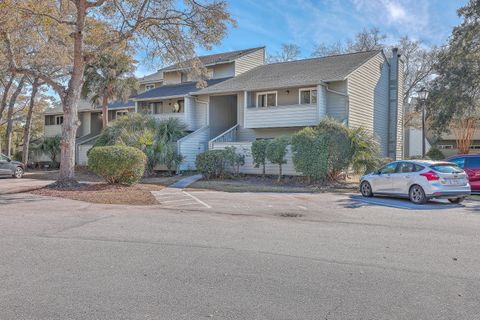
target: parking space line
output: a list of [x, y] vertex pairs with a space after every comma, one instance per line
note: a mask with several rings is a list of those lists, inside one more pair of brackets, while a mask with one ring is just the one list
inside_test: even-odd
[[211, 206], [194, 196], [185, 191], [181, 191], [185, 194], [193, 199], [207, 208], [212, 208]]

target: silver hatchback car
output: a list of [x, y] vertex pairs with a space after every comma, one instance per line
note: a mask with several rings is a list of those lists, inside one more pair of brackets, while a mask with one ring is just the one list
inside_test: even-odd
[[413, 203], [420, 204], [426, 203], [429, 199], [440, 198], [446, 198], [452, 203], [459, 203], [463, 201], [465, 197], [471, 194], [471, 190], [466, 173], [454, 163], [433, 161], [412, 160], [390, 162], [379, 170], [362, 177], [360, 181], [360, 190], [363, 196], [367, 197], [371, 197], [375, 195], [384, 195], [409, 198]]

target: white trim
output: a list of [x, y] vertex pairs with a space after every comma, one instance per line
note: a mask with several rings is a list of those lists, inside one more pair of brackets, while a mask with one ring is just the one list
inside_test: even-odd
[[[317, 100], [318, 102], [318, 92], [317, 87], [307, 87], [305, 88], [299, 88], [298, 95], [298, 104], [300, 105], [304, 105], [301, 101], [301, 95], [302, 91], [309, 91], [310, 93], [310, 99], [309, 103], [305, 103], [308, 104], [315, 104], [311, 101], [312, 99], [312, 93], [310, 92], [314, 91], [312, 90], [317, 91]], [[317, 102], [315, 102], [316, 105]]]
[[[278, 106], [278, 91], [266, 91], [264, 92], [257, 92], [256, 95], [256, 108], [259, 108], [258, 97], [261, 95], [275, 94], [275, 105], [273, 106], [264, 106], [267, 107], [274, 107]], [[267, 98], [267, 105], [268, 103], [268, 96]]]

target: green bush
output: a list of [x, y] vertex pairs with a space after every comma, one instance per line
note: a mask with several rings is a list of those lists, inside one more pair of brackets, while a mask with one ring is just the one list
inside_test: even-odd
[[208, 150], [204, 152], [197, 155], [195, 162], [197, 170], [202, 173], [205, 179], [220, 178], [225, 176], [226, 154], [225, 150]]
[[170, 145], [175, 144], [178, 139], [182, 138], [185, 134], [186, 126], [177, 119], [171, 119], [160, 121], [149, 115], [144, 115], [137, 113], [130, 113], [127, 115], [119, 118], [112, 122], [111, 125], [104, 129], [96, 141], [94, 146], [123, 145], [134, 147], [143, 151], [147, 158], [146, 171], [147, 175], [152, 173], [155, 166], [159, 164], [164, 164], [169, 165], [165, 161], [171, 159], [176, 160], [171, 162], [169, 166], [180, 160], [180, 156], [175, 156], [171, 154], [171, 149]]
[[235, 175], [238, 176], [240, 172], [240, 166], [243, 166], [245, 163], [245, 158], [244, 154], [242, 154], [236, 153], [236, 149], [234, 146], [230, 146], [225, 148], [225, 158], [226, 164], [230, 166], [233, 170]]
[[329, 172], [328, 163], [328, 148], [327, 141], [319, 131], [313, 128], [308, 127], [296, 133], [292, 138], [292, 144], [293, 162], [296, 170], [302, 173], [311, 179], [318, 180], [323, 180], [327, 178]]
[[266, 151], [270, 140], [262, 139], [261, 140], [257, 140], [252, 143], [251, 150], [253, 161], [255, 168], [259, 168], [261, 164], [262, 168], [262, 175], [265, 176], [265, 167], [267, 159], [266, 156]]
[[266, 151], [266, 156], [269, 161], [274, 164], [279, 164], [279, 172], [278, 181], [280, 181], [282, 176], [282, 165], [287, 163], [285, 157], [287, 153], [287, 147], [290, 143], [290, 139], [288, 137], [282, 136], [271, 140], [268, 145]]
[[90, 150], [88, 162], [88, 167], [96, 174], [102, 177], [110, 184], [124, 184], [129, 185], [139, 182], [145, 171], [145, 167], [147, 159], [144, 153], [137, 148], [120, 145], [95, 147]]
[[436, 147], [432, 146], [429, 151], [426, 153], [426, 157], [427, 157], [432, 160], [443, 160], [445, 159], [445, 155]]
[[336, 179], [339, 173], [347, 169], [351, 163], [352, 153], [350, 134], [349, 130], [346, 126], [331, 118], [327, 118], [322, 120], [316, 128], [319, 132], [319, 135], [322, 135], [327, 147], [328, 155], [327, 164], [329, 169], [328, 178], [332, 180]]
[[355, 129], [351, 129], [349, 136], [351, 143], [351, 153], [352, 155], [351, 164], [353, 171], [357, 174], [363, 174], [374, 171], [375, 169], [379, 168], [382, 161], [381, 158], [380, 145], [376, 137], [364, 128], [360, 127]]

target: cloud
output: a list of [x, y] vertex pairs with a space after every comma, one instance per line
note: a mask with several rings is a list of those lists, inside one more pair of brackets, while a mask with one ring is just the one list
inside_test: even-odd
[[405, 10], [400, 4], [392, 2], [386, 1], [385, 6], [390, 16], [391, 20], [400, 20], [400, 21], [405, 19], [407, 15]]

